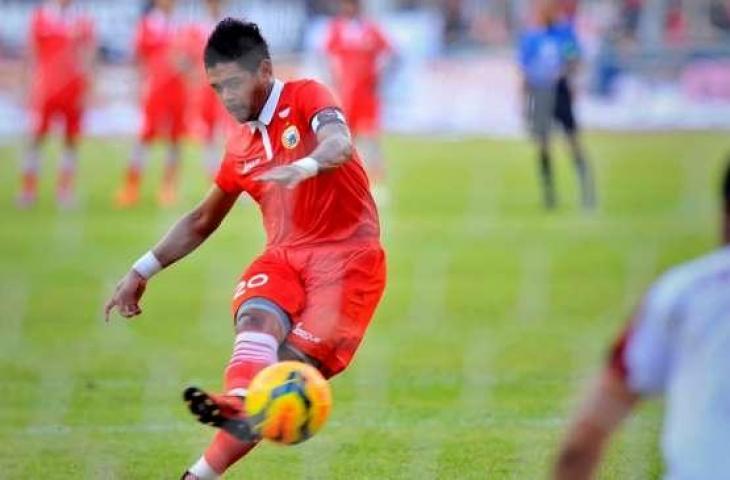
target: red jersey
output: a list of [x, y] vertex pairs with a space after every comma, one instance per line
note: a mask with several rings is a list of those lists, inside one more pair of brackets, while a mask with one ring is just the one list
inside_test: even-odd
[[93, 54], [94, 42], [94, 30], [92, 21], [87, 17], [76, 13], [69, 9], [63, 10], [52, 5], [43, 5], [35, 10], [31, 20], [30, 31], [30, 41], [36, 66], [34, 78], [34, 88], [36, 93], [44, 97], [60, 94], [64, 94], [70, 90], [77, 93], [84, 88], [88, 79], [91, 58]]
[[184, 84], [185, 80], [183, 70], [186, 62], [184, 46], [180, 30], [174, 22], [160, 10], [153, 10], [144, 17], [138, 26], [135, 43], [135, 53], [142, 67], [148, 90], [164, 90], [172, 83]]
[[196, 83], [208, 85], [205, 79], [204, 56], [204, 50], [208, 39], [216, 24], [216, 22], [212, 20], [200, 21], [188, 24], [184, 29], [183, 38], [183, 46], [185, 54], [192, 63], [196, 73]]
[[379, 73], [383, 56], [388, 54], [392, 50], [391, 46], [383, 32], [374, 22], [359, 19], [337, 18], [330, 25], [326, 42], [326, 49], [332, 62], [333, 74], [336, 85], [345, 102], [347, 97], [365, 95], [376, 95], [379, 79]]
[[339, 108], [327, 88], [313, 80], [292, 81], [285, 84], [277, 80], [258, 120], [241, 125], [230, 139], [216, 181], [219, 188], [228, 193], [247, 192], [261, 207], [268, 247], [282, 246], [287, 247], [379, 238], [379, 222], [376, 208], [369, 191], [367, 176], [357, 153], [347, 162], [334, 170], [322, 172], [291, 189], [275, 184], [258, 182], [253, 179], [272, 167], [289, 164], [310, 154], [318, 144], [313, 121], [316, 114], [327, 108]]

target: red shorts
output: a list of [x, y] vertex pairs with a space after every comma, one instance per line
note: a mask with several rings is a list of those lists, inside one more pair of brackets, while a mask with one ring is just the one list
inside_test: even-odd
[[33, 106], [33, 120], [32, 131], [35, 137], [45, 136], [49, 131], [52, 123], [54, 119], [61, 119], [64, 124], [64, 131], [65, 139], [69, 142], [73, 142], [77, 140], [81, 133], [83, 112], [83, 103], [84, 91], [81, 89], [65, 89], [62, 94], [48, 95], [38, 94]]
[[378, 96], [374, 94], [361, 94], [349, 96], [350, 98], [343, 99], [343, 109], [351, 131], [356, 136], [373, 136], [379, 134], [380, 130], [380, 104]]
[[232, 309], [234, 317], [244, 303], [255, 298], [264, 298], [276, 304], [290, 316], [292, 329], [285, 343], [317, 361], [322, 372], [328, 378], [334, 376], [348, 366], [361, 342], [383, 293], [386, 280], [385, 254], [377, 241], [294, 248], [270, 248], [254, 261], [244, 273], [234, 295]]
[[181, 139], [186, 131], [185, 115], [186, 111], [186, 90], [182, 84], [174, 83], [167, 84], [165, 88], [156, 88], [149, 91], [145, 96], [142, 107], [143, 122], [139, 138], [145, 143], [161, 138], [165, 138], [174, 141]]

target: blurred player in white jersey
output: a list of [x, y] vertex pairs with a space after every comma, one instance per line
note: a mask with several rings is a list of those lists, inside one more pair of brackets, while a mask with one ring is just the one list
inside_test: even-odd
[[662, 441], [666, 480], [705, 480], [730, 478], [730, 164], [723, 181], [723, 247], [715, 252], [671, 270], [656, 282], [647, 294], [629, 326], [616, 343], [611, 356], [572, 423], [561, 448], [554, 472], [554, 478], [561, 480], [588, 479], [593, 477], [608, 439], [640, 399], [661, 394], [666, 400]]

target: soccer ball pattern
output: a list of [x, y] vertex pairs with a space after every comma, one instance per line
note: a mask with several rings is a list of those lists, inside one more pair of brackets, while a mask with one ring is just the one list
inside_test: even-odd
[[311, 366], [300, 362], [287, 361], [274, 364], [259, 372], [250, 385], [246, 396], [245, 411], [254, 432], [260, 437], [279, 443], [289, 445], [298, 444], [310, 438], [320, 430], [328, 418], [332, 405], [331, 387], [318, 370]]

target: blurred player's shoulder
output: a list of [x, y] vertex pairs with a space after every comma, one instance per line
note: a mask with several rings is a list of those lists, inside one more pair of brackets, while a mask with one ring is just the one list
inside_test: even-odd
[[730, 246], [726, 246], [710, 253], [684, 263], [670, 269], [661, 276], [654, 285], [651, 294], [660, 302], [670, 302], [675, 304], [690, 299], [696, 293], [717, 281], [726, 282], [730, 279]]
[[290, 80], [285, 83], [284, 92], [288, 96], [295, 96], [305, 94], [310, 90], [315, 89], [322, 89], [329, 90], [325, 84], [313, 78], [299, 78]]

